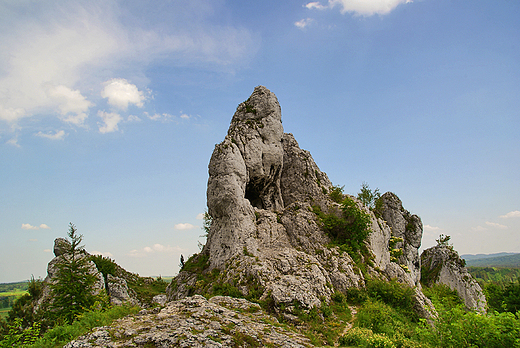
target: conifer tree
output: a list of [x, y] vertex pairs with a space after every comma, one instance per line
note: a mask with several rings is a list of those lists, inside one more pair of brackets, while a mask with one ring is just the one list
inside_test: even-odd
[[70, 222], [68, 236], [70, 240], [70, 246], [65, 254], [60, 256], [61, 260], [56, 265], [57, 269], [55, 278], [55, 282], [51, 284], [53, 299], [51, 306], [51, 310], [57, 319], [62, 319], [71, 324], [77, 316], [94, 305], [98, 298], [93, 291], [97, 278], [89, 271], [90, 267], [89, 263], [90, 259], [86, 255], [84, 247], [80, 245], [84, 236], [77, 233], [76, 226]]

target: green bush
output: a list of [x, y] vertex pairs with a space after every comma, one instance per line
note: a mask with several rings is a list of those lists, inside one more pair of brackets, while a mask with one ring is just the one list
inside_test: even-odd
[[370, 232], [370, 225], [371, 219], [369, 214], [360, 209], [352, 198], [346, 197], [341, 204], [341, 217], [332, 212], [327, 214], [321, 211], [320, 206], [313, 206], [313, 211], [319, 219], [323, 229], [332, 240], [334, 244], [339, 245], [341, 250], [348, 252], [355, 261], [359, 261], [358, 252], [364, 252], [368, 257], [368, 252], [364, 244]]

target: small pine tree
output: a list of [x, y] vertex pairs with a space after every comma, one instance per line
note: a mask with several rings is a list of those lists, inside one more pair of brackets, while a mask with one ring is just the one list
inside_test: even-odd
[[89, 265], [90, 259], [84, 256], [85, 254], [84, 247], [80, 245], [84, 236], [78, 233], [74, 224], [70, 223], [68, 235], [70, 239], [70, 247], [67, 252], [60, 256], [61, 260], [56, 265], [57, 269], [55, 282], [50, 285], [53, 293], [53, 300], [51, 306], [51, 311], [58, 319], [62, 319], [71, 324], [77, 316], [94, 305], [98, 298], [93, 292], [97, 279], [89, 270]]

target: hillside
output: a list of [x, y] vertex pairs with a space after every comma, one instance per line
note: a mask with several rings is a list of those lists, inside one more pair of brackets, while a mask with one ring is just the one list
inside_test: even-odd
[[480, 254], [476, 255], [462, 255], [462, 258], [466, 260], [466, 265], [469, 267], [491, 267], [514, 268], [520, 268], [520, 254], [498, 253], [500, 254], [494, 254], [484, 255]]

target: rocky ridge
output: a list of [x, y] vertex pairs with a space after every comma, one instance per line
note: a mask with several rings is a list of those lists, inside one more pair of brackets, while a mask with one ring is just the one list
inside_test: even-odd
[[156, 308], [142, 311], [137, 315], [118, 320], [110, 326], [100, 327], [89, 333], [67, 344], [64, 348], [123, 347], [234, 347], [250, 346], [252, 347], [271, 346], [293, 348], [311, 346], [308, 338], [290, 330], [281, 325], [276, 318], [264, 313], [258, 304], [252, 303], [246, 300], [222, 296], [215, 296], [208, 300], [198, 294], [184, 299], [168, 303], [164, 308]]

